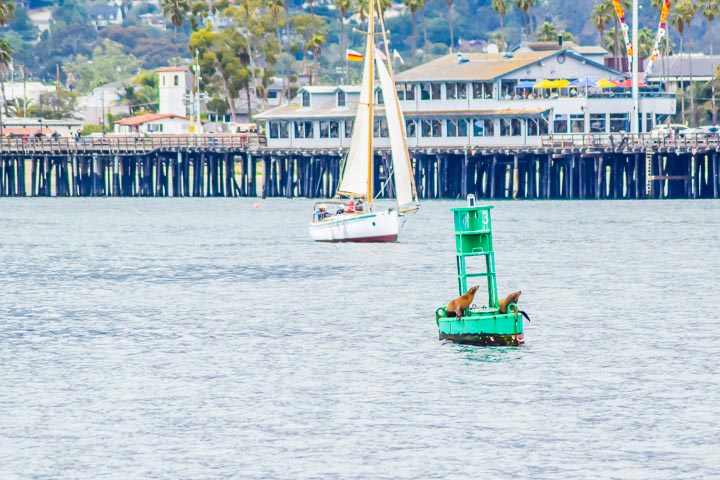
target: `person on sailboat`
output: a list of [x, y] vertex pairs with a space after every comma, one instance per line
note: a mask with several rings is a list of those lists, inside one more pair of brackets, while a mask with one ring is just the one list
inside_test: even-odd
[[355, 206], [355, 210], [358, 212], [362, 212], [364, 208], [363, 202], [362, 198], [361, 200], [360, 198]]
[[350, 199], [347, 205], [346, 212], [349, 213], [355, 213], [355, 203], [353, 199]]

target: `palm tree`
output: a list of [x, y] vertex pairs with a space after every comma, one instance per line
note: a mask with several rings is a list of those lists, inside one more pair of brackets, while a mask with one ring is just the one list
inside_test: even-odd
[[558, 32], [555, 26], [548, 22], [544, 22], [538, 31], [540, 36], [538, 37], [539, 41], [551, 41], [556, 40], [558, 36]]
[[528, 36], [532, 26], [528, 12], [531, 8], [535, 6], [537, 0], [515, 0], [514, 3], [516, 7], [520, 9], [523, 13], [523, 23], [525, 35]]
[[421, 11], [422, 11], [423, 23], [424, 49], [423, 47], [424, 53], [424, 61], [427, 62], [428, 56], [429, 45], [428, 41], [427, 28], [427, 21], [425, 13], [425, 8], [426, 0], [417, 0], [420, 5]]
[[7, 113], [6, 104], [6, 97], [4, 88], [4, 84], [10, 64], [12, 63], [12, 47], [6, 40], [0, 39], [0, 90], [2, 93], [2, 104], [0, 104], [0, 126], [2, 122], [2, 115]]
[[449, 24], [450, 36], [450, 53], [453, 53], [454, 39], [453, 27], [452, 12], [452, 8], [453, 0], [446, 0], [448, 12], [447, 12]]
[[492, 9], [500, 15], [500, 29], [503, 30], [504, 28], [504, 17], [507, 13], [510, 6], [509, 2], [506, 0], [492, 0]]
[[340, 61], [342, 62], [345, 58], [347, 47], [346, 47], [345, 24], [345, 18], [352, 8], [352, 0], [334, 0], [335, 4], [340, 15], [341, 36], [340, 55]]
[[285, 0], [267, 0], [267, 5], [275, 23], [276, 29], [276, 34], [278, 41], [279, 49], [280, 54], [283, 52], [282, 37], [280, 31], [281, 17], [284, 11]]
[[177, 29], [183, 24], [191, 9], [189, 0], [162, 0], [162, 8], [163, 16], [168, 19], [174, 25], [175, 31], [175, 38], [177, 41]]
[[600, 42], [602, 44], [604, 40], [604, 33], [607, 26], [612, 20], [612, 12], [608, 12], [607, 6], [608, 4], [607, 2], [603, 2], [603, 3], [596, 5], [593, 12], [592, 20], [598, 31], [599, 32]]
[[5, 26], [14, 18], [15, 6], [14, 2], [10, 1], [6, 1], [0, 0], [0, 26]]
[[[716, 15], [720, 14], [720, 0], [703, 0], [701, 6], [703, 15], [707, 20], [708, 22], [709, 52], [712, 57], [713, 54], [713, 42], [714, 38], [712, 34], [712, 24]], [[711, 111], [713, 124], [715, 124], [717, 116], [716, 117], [715, 86], [716, 82], [711, 80]]]
[[403, 4], [409, 9], [411, 14], [412, 28], [412, 33], [411, 38], [412, 44], [412, 50], [413, 56], [417, 49], [417, 24], [416, 19], [418, 10], [419, 10], [421, 5], [419, 0], [403, 0]]
[[[675, 14], [672, 22], [680, 35], [680, 58], [682, 59], [684, 47], [684, 34], [685, 26], [690, 24], [696, 12], [695, 6], [692, 0], [682, 0], [675, 6]], [[681, 72], [681, 89], [682, 93], [681, 104], [681, 109], [682, 121], [685, 122], [685, 111], [684, 90], [685, 90], [683, 78]], [[690, 82], [692, 86], [692, 69], [691, 58], [690, 61], [689, 66]], [[691, 113], [694, 106], [692, 88], [690, 88], [691, 100]], [[690, 121], [694, 124], [692, 117]]]

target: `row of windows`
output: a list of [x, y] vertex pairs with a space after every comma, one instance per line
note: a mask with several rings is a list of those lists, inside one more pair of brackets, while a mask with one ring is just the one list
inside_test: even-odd
[[[415, 138], [418, 134], [422, 137], [467, 137], [470, 131], [474, 137], [495, 136], [496, 124], [493, 119], [488, 118], [460, 119], [434, 119], [406, 120], [406, 133], [408, 138]], [[320, 138], [340, 138], [340, 123], [344, 124], [344, 138], [351, 138], [353, 120], [346, 120], [342, 122], [333, 120], [323, 120], [316, 123], [312, 121], [269, 121], [269, 135], [271, 139], [288, 138], [292, 122], [294, 138], [301, 139], [315, 138], [315, 128], [317, 127]], [[518, 118], [499, 118], [497, 125], [500, 136], [522, 136], [522, 125], [524, 124], [527, 136], [536, 136], [549, 133], [548, 121], [544, 117]], [[379, 138], [389, 137], [389, 132], [386, 119], [375, 119], [374, 130], [374, 137]], [[556, 115], [555, 126], [561, 125], [562, 121]]]
[[[444, 99], [451, 100], [466, 100], [470, 94], [472, 99], [486, 99], [493, 98], [493, 82], [444, 82], [445, 88], [445, 95]], [[442, 100], [442, 82], [425, 82], [419, 84], [420, 96], [420, 100]], [[399, 100], [416, 100], [416, 84], [398, 83], [396, 87]]]

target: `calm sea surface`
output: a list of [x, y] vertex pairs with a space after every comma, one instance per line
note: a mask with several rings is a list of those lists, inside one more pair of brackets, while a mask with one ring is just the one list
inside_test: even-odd
[[522, 289], [520, 305], [534, 320], [526, 326], [526, 346], [519, 348], [466, 347], [438, 341], [433, 311], [456, 295], [451, 208], [462, 202], [428, 201], [406, 224], [400, 243], [379, 245], [312, 243], [305, 228], [312, 208], [311, 200], [199, 199], [0, 199], [0, 479], [250, 479], [341, 478], [720, 479], [720, 201], [573, 202], [497, 202], [492, 214], [500, 295]]

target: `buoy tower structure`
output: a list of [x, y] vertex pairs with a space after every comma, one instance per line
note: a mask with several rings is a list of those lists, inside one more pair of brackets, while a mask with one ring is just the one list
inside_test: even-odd
[[[480, 307], [473, 305], [466, 309], [462, 317], [448, 317], [444, 307], [439, 307], [436, 311], [436, 321], [439, 331], [439, 339], [464, 344], [487, 346], [518, 346], [524, 344], [523, 317], [516, 304], [510, 304], [506, 313], [500, 313], [494, 254], [491, 215], [492, 206], [476, 206], [474, 195], [468, 195], [468, 207], [450, 208], [453, 213], [458, 292], [462, 296], [468, 289], [468, 283], [475, 279], [485, 279], [487, 287], [487, 305]], [[475, 295], [477, 300], [482, 289]]]

